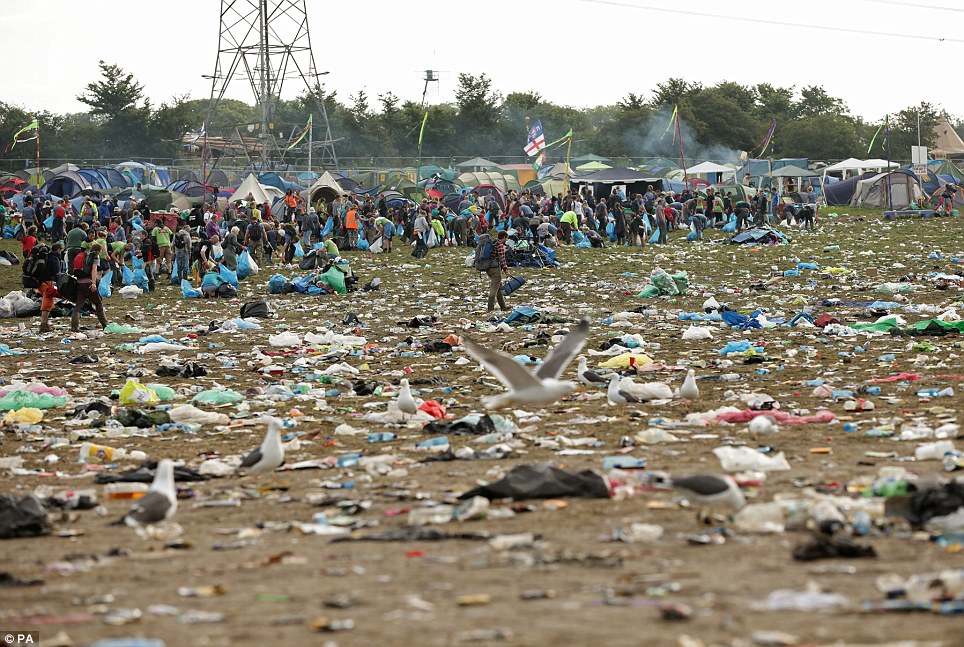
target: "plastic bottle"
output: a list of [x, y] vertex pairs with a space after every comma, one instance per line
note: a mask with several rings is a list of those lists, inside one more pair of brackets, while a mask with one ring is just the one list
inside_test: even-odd
[[610, 456], [603, 459], [603, 470], [607, 471], [614, 469], [641, 469], [645, 467], [645, 460], [631, 456]]
[[391, 441], [397, 438], [396, 434], [389, 432], [373, 432], [368, 434], [368, 443], [375, 443], [386, 442]]
[[917, 397], [930, 398], [938, 397], [940, 393], [939, 389], [933, 388], [927, 388], [925, 389], [921, 389], [916, 392]]
[[416, 448], [428, 448], [449, 445], [449, 438], [446, 436], [439, 436], [416, 443]]
[[952, 472], [964, 468], [964, 455], [959, 451], [954, 451], [945, 453], [942, 459], [944, 472]]
[[348, 454], [341, 456], [337, 459], [336, 464], [339, 467], [350, 467], [358, 464], [362, 454], [353, 453], [355, 454]]
[[870, 514], [863, 510], [858, 510], [853, 516], [852, 522], [853, 534], [859, 536], [866, 536], [871, 532], [873, 525]]
[[79, 458], [78, 462], [83, 463], [93, 459], [102, 462], [121, 458], [127, 453], [123, 450], [88, 442], [84, 442], [81, 446], [79, 453]]
[[957, 452], [953, 442], [949, 440], [943, 440], [935, 442], [922, 444], [917, 447], [915, 451], [915, 459], [919, 461], [926, 460], [942, 460], [945, 454]]

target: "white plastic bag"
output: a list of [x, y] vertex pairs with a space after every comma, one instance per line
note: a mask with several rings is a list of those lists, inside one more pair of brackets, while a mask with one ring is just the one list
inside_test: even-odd
[[139, 287], [135, 285], [127, 285], [119, 290], [118, 292], [122, 298], [135, 299], [143, 294], [143, 290]]
[[170, 409], [168, 413], [171, 421], [177, 424], [198, 425], [210, 424], [213, 425], [226, 425], [230, 423], [229, 417], [225, 414], [204, 411], [190, 404], [186, 404]]
[[752, 470], [768, 472], [775, 471], [789, 471], [791, 467], [782, 451], [770, 457], [744, 445], [740, 447], [724, 446], [712, 450], [720, 461], [723, 470], [729, 472], [738, 472]]
[[300, 335], [289, 331], [285, 331], [276, 335], [269, 336], [268, 340], [271, 346], [279, 347], [298, 346], [302, 344], [302, 340]]

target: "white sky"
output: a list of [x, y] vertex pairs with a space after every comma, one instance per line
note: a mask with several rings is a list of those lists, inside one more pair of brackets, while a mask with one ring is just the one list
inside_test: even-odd
[[[831, 95], [843, 98], [853, 112], [872, 121], [925, 99], [958, 116], [964, 116], [964, 81], [957, 70], [964, 58], [964, 3], [959, 0], [811, 0], [807, 2], [690, 0], [510, 0], [431, 2], [420, 0], [360, 0], [353, 3], [307, 0], [315, 59], [320, 70], [331, 72], [323, 81], [343, 99], [363, 87], [371, 98], [390, 90], [403, 99], [420, 100], [422, 69], [441, 69], [442, 80], [429, 102], [452, 101], [459, 72], [487, 73], [501, 92], [535, 90], [553, 102], [580, 107], [613, 103], [630, 92], [643, 93], [671, 76], [711, 85], [723, 79], [745, 84], [822, 85]], [[133, 73], [155, 105], [178, 93], [207, 99], [216, 57], [220, 2], [216, 0], [169, 0], [134, 4], [108, 0], [0, 0], [0, 39], [9, 68], [1, 100], [27, 108], [76, 113], [87, 109], [74, 99], [99, 73], [96, 61], [103, 59]], [[700, 13], [825, 27], [817, 29], [729, 20]], [[227, 96], [254, 103], [248, 85], [237, 80]], [[865, 35], [830, 30], [826, 27], [926, 36], [919, 40], [884, 34]], [[283, 98], [294, 98], [297, 88], [292, 81]]]

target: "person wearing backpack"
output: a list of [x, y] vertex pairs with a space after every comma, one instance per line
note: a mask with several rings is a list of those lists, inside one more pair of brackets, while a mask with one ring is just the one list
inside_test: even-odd
[[178, 272], [177, 280], [179, 282], [189, 277], [191, 273], [191, 261], [192, 241], [190, 231], [190, 227], [187, 223], [182, 223], [174, 237], [174, 244], [175, 262]]
[[487, 307], [487, 312], [492, 312], [495, 308], [496, 300], [502, 310], [507, 310], [504, 297], [500, 290], [504, 273], [507, 278], [509, 273], [506, 257], [506, 249], [505, 242], [508, 236], [505, 230], [498, 232], [498, 238], [493, 242], [489, 234], [485, 233], [478, 235], [474, 266], [481, 273], [485, 273], [489, 278], [489, 289]]
[[100, 242], [94, 242], [83, 256], [78, 255], [74, 262], [83, 257], [83, 263], [81, 268], [77, 270], [77, 294], [76, 303], [71, 315], [70, 329], [74, 332], [79, 332], [79, 318], [81, 312], [88, 303], [93, 306], [94, 311], [103, 329], [108, 323], [98, 288], [99, 281], [101, 277], [100, 270], [100, 256], [103, 250]]
[[245, 231], [244, 243], [252, 260], [259, 266], [264, 265], [264, 244], [267, 239], [264, 226], [258, 217], [256, 217], [247, 227]]
[[[49, 321], [50, 314], [55, 306], [55, 299], [58, 295], [56, 288], [56, 277], [61, 271], [63, 244], [57, 241], [49, 250], [45, 245], [37, 245], [32, 250], [31, 257], [24, 265], [25, 281], [25, 288], [27, 282], [38, 281], [37, 291], [41, 294], [41, 315], [39, 333], [46, 333], [51, 332]], [[36, 261], [29, 271], [30, 280], [27, 279], [28, 273], [27, 264], [36, 257]]]

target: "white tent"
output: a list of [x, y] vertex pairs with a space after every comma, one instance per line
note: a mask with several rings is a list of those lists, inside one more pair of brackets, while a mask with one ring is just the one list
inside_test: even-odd
[[232, 195], [229, 200], [230, 203], [240, 200], [245, 201], [250, 193], [258, 204], [262, 204], [266, 202], [273, 203], [273, 192], [269, 193], [268, 188], [261, 185], [258, 181], [256, 176], [253, 173], [248, 175], [238, 188]]
[[847, 171], [852, 171], [854, 175], [860, 175], [866, 170], [878, 170], [886, 168], [889, 166], [894, 167], [900, 166], [896, 163], [892, 162], [888, 163], [886, 160], [876, 159], [861, 160], [854, 158], [849, 158], [827, 167], [823, 169], [823, 180], [822, 185], [825, 185], [826, 176], [828, 172], [833, 172], [837, 171], [841, 172], [842, 179], [847, 179]]
[[347, 192], [341, 188], [336, 179], [332, 176], [330, 172], [325, 171], [311, 186], [308, 190], [309, 202], [313, 204], [322, 198], [329, 202], [337, 197], [347, 195]]
[[699, 175], [713, 173], [721, 173], [732, 174], [735, 172], [732, 168], [714, 163], [709, 161], [705, 161], [691, 168], [687, 169], [687, 174]]

